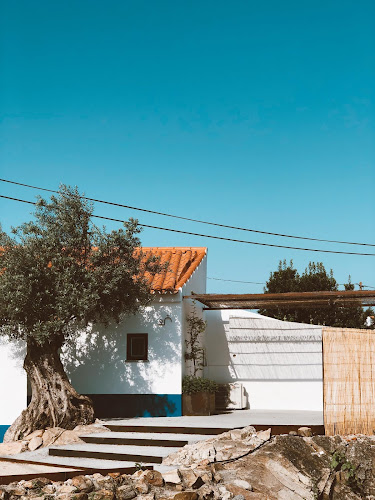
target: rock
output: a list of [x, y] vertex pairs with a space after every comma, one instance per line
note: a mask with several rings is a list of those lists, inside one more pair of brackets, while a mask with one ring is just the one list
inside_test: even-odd
[[289, 435], [293, 436], [297, 436], [298, 435], [297, 431], [292, 430], [292, 431], [289, 432]]
[[7, 491], [4, 489], [0, 487], [0, 500], [7, 500], [9, 499], [9, 495]]
[[158, 471], [154, 470], [148, 470], [144, 472], [142, 476], [150, 485], [159, 487], [163, 486], [164, 482], [162, 474]]
[[77, 493], [78, 491], [76, 487], [70, 484], [65, 483], [57, 489], [56, 493], [57, 495], [64, 494], [70, 494]]
[[226, 489], [233, 494], [234, 498], [236, 496], [241, 496], [245, 500], [251, 500], [252, 498], [252, 493], [248, 491], [244, 488], [236, 485], [234, 484], [226, 484]]
[[69, 498], [71, 500], [88, 500], [88, 494], [84, 492], [81, 492], [70, 495]]
[[89, 425], [77, 425], [73, 430], [78, 436], [88, 434], [102, 432], [108, 432], [109, 430], [108, 428], [103, 425], [91, 424]]
[[136, 497], [137, 495], [136, 491], [134, 489], [131, 485], [124, 485], [117, 488], [116, 494], [116, 498], [119, 500], [130, 500]]
[[196, 475], [194, 471], [190, 469], [182, 469], [182, 467], [179, 471], [180, 475], [181, 475], [184, 486], [187, 488], [197, 489], [203, 486], [204, 482], [201, 477]]
[[108, 490], [112, 491], [115, 489], [116, 485], [114, 479], [108, 475], [104, 476], [99, 473], [97, 473], [92, 476], [92, 481], [96, 490]]
[[88, 500], [115, 500], [115, 495], [113, 491], [105, 489], [99, 489], [101, 490], [94, 491], [88, 494]]
[[233, 496], [224, 486], [220, 486], [219, 488], [220, 496], [220, 500], [229, 500]]
[[144, 495], [139, 495], [137, 496], [137, 500], [155, 500], [155, 495], [152, 491], [151, 493]]
[[239, 479], [235, 479], [233, 482], [233, 484], [237, 486], [247, 490], [252, 491], [253, 488], [252, 487], [250, 483], [244, 480]]
[[45, 487], [46, 486], [51, 484], [51, 480], [48, 479], [48, 478], [40, 477], [39, 478], [35, 478], [31, 480], [27, 481], [23, 481], [23, 486], [28, 489], [41, 489]]
[[217, 488], [210, 485], [205, 484], [197, 491], [200, 500], [207, 500], [215, 498], [220, 498], [220, 494]]
[[23, 452], [28, 450], [28, 441], [11, 441], [9, 442], [0, 444], [0, 455], [15, 455]]
[[263, 441], [263, 442], [268, 441], [271, 437], [271, 428], [269, 428], [269, 429], [257, 432], [256, 434], [257, 438]]
[[165, 483], [174, 484], [180, 484], [181, 482], [181, 478], [178, 469], [175, 469], [162, 473], [162, 478], [164, 479]]
[[135, 487], [136, 491], [139, 493], [143, 494], [147, 494], [148, 493], [150, 489], [150, 485], [145, 479], [141, 478], [136, 482]]
[[71, 479], [71, 485], [75, 487], [78, 491], [86, 493], [90, 493], [94, 488], [94, 485], [90, 478], [87, 477], [82, 475], [78, 475], [80, 476], [76, 476]]
[[47, 485], [43, 487], [41, 491], [47, 495], [51, 495], [55, 493], [56, 489], [55, 485], [51, 484], [47, 484]]
[[34, 438], [37, 437], [42, 437], [44, 432], [44, 429], [41, 429], [37, 430], [24, 437], [23, 440], [30, 441]]
[[245, 497], [242, 495], [237, 495], [233, 497], [233, 500], [245, 500]]
[[62, 445], [74, 443], [80, 443], [84, 442], [79, 437], [75, 431], [71, 430], [66, 430], [60, 434], [53, 443], [55, 445]]
[[199, 498], [198, 494], [194, 492], [186, 491], [182, 492], [180, 492], [176, 494], [173, 498], [173, 500], [198, 500]]
[[311, 437], [312, 435], [312, 429], [309, 427], [300, 427], [297, 432], [299, 436], [306, 437]]
[[43, 447], [49, 446], [55, 443], [55, 442], [58, 438], [58, 437], [66, 430], [58, 427], [53, 427], [55, 428], [50, 428], [45, 430], [42, 437], [43, 441]]
[[30, 451], [34, 451], [43, 445], [43, 441], [42, 437], [36, 436], [29, 441], [28, 448]]

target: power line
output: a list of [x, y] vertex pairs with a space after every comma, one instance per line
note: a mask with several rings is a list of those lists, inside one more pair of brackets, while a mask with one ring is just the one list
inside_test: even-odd
[[207, 279], [219, 281], [230, 282], [238, 283], [253, 284], [263, 285], [267, 283], [262, 282], [258, 282], [246, 281], [238, 280], [224, 279], [212, 277], [207, 277]]
[[[222, 237], [197, 233], [190, 232], [157, 226], [148, 225], [139, 223], [139, 226], [149, 228], [167, 231], [177, 233], [196, 236], [214, 239], [218, 240], [235, 242], [239, 243], [255, 245], [267, 247], [281, 248], [297, 250], [303, 251], [320, 252], [334, 254], [356, 255], [365, 256], [375, 256], [375, 254], [367, 253], [351, 252], [327, 250], [296, 247], [264, 243]], [[1, 198], [3, 198], [15, 201], [36, 205], [36, 203], [25, 200], [20, 199], [3, 195], [0, 195]], [[115, 222], [125, 223], [126, 221], [118, 219], [96, 215], [92, 215], [92, 217]]]
[[[81, 196], [81, 198], [94, 202], [120, 207], [154, 214], [188, 221], [203, 224], [211, 225], [219, 227], [256, 233], [282, 237], [306, 240], [341, 244], [345, 244], [375, 247], [375, 244], [341, 241], [299, 236], [270, 232], [228, 225], [184, 217], [146, 209], [108, 201]], [[0, 181], [21, 186], [57, 194], [60, 192], [54, 190], [35, 186], [5, 179], [0, 178]]]

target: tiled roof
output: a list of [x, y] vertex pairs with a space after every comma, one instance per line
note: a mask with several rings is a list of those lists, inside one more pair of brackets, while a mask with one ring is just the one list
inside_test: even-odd
[[167, 293], [177, 293], [180, 288], [186, 283], [197, 268], [207, 253], [207, 249], [203, 247], [142, 247], [141, 250], [145, 259], [155, 256], [160, 258], [160, 264], [164, 264], [168, 261], [168, 267], [165, 271], [154, 276], [146, 273], [144, 277], [149, 281], [152, 292]]

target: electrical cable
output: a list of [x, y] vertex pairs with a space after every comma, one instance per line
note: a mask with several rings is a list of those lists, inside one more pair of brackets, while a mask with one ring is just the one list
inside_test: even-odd
[[[188, 221], [203, 224], [211, 225], [219, 227], [256, 233], [274, 236], [315, 241], [333, 243], [375, 247], [375, 244], [341, 241], [299, 236], [276, 233], [228, 225], [184, 217], [146, 209], [135, 207], [113, 202], [81, 196], [84, 199], [95, 202], [130, 209], [154, 214]], [[58, 194], [60, 191], [35, 186], [5, 179], [0, 178], [0, 181], [21, 186]]]
[[[185, 231], [143, 224], [139, 223], [138, 225], [142, 227], [155, 229], [167, 231], [182, 234], [214, 239], [218, 240], [234, 242], [255, 245], [268, 247], [281, 248], [304, 251], [318, 252], [334, 254], [356, 255], [365, 256], [375, 256], [375, 254], [368, 253], [350, 252], [329, 250], [305, 248], [288, 246], [257, 242], [228, 238]], [[0, 195], [0, 198], [36, 205], [37, 203], [3, 195]], [[93, 214], [92, 217], [115, 222], [125, 223], [126, 221], [118, 219], [96, 215]]]

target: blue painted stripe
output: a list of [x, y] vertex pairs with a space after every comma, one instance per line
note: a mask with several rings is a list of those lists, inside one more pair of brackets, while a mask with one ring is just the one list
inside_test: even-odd
[[92, 399], [96, 417], [101, 418], [115, 418], [138, 417], [180, 416], [182, 415], [181, 394], [85, 394]]
[[5, 433], [10, 426], [8, 425], [0, 425], [0, 443], [4, 442], [3, 441], [3, 438]]

